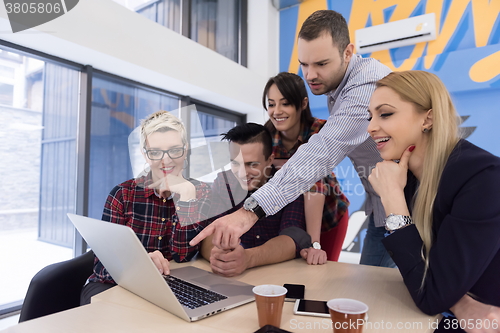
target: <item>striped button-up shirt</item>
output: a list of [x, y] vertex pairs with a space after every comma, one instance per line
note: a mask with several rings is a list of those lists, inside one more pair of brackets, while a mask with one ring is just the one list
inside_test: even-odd
[[[347, 211], [350, 202], [342, 191], [333, 171], [331, 174], [317, 182], [308, 190], [311, 192], [322, 193], [325, 197], [322, 219], [321, 232], [326, 232], [335, 227]], [[276, 159], [289, 159], [297, 150], [300, 145], [307, 143], [311, 136], [319, 132], [327, 121], [323, 119], [314, 118], [314, 122], [308, 127], [302, 126], [302, 129], [297, 139], [297, 143], [289, 151], [282, 142], [281, 133], [278, 131], [275, 132], [273, 140], [273, 153]]]
[[359, 55], [353, 55], [349, 64], [345, 75], [338, 88], [326, 94], [328, 98], [329, 116], [328, 121], [318, 134], [313, 135], [306, 144], [300, 146], [292, 157], [276, 174], [271, 180], [252, 195], [268, 215], [274, 214], [290, 202], [309, 189], [315, 182], [329, 174], [346, 156], [350, 158], [368, 195], [365, 207], [366, 214], [374, 213], [376, 227], [384, 225], [385, 212], [378, 196], [368, 182], [368, 176], [376, 164], [382, 160], [374, 142], [367, 133], [368, 121], [368, 107], [370, 98], [375, 88], [375, 82], [389, 74], [391, 69], [372, 58], [363, 58]]

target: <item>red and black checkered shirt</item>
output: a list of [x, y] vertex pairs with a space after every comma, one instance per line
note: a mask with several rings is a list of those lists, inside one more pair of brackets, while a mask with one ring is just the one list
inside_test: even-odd
[[[179, 195], [175, 194], [172, 198], [164, 199], [156, 195], [154, 189], [146, 188], [151, 182], [150, 175], [129, 180], [115, 187], [108, 196], [104, 208], [102, 220], [128, 226], [132, 228], [148, 252], [158, 250], [169, 260], [173, 259], [178, 262], [188, 261], [198, 252], [198, 246], [191, 247], [188, 242], [207, 225], [206, 216], [202, 213], [208, 211], [210, 204], [210, 188], [207, 184], [194, 180], [188, 180], [196, 186], [196, 200], [188, 202], [179, 201]], [[94, 273], [89, 277], [90, 282], [116, 283], [96, 256], [94, 263]]]
[[[325, 202], [323, 212], [321, 232], [325, 232], [335, 227], [346, 212], [349, 205], [349, 201], [342, 191], [333, 171], [330, 175], [317, 182], [309, 191], [325, 194]], [[307, 128], [303, 128], [298, 137], [297, 143], [289, 151], [285, 148], [282, 142], [280, 132], [276, 131], [273, 140], [273, 153], [277, 159], [288, 159], [296, 152], [299, 146], [307, 142], [312, 135], [319, 132], [326, 122], [326, 120], [315, 118], [315, 120], [311, 126]]]

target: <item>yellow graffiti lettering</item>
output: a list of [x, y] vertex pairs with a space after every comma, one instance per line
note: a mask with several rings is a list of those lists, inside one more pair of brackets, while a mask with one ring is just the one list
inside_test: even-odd
[[490, 35], [493, 31], [493, 27], [498, 16], [500, 12], [500, 0], [472, 0], [472, 9], [474, 26], [474, 30], [476, 47], [481, 47], [487, 45], [488, 40]]
[[[388, 50], [373, 52], [370, 56], [389, 66], [393, 70], [408, 70], [414, 67], [418, 59], [422, 57], [426, 44], [427, 48], [426, 56], [422, 58], [425, 69], [431, 69], [438, 55], [444, 52], [457, 28], [469, 5], [472, 4], [472, 11], [475, 41], [476, 47], [486, 46], [493, 31], [494, 25], [500, 14], [500, 0], [453, 0], [441, 28], [440, 26], [444, 0], [427, 0], [425, 9], [425, 13], [435, 13], [436, 21], [436, 40], [425, 43], [416, 44], [409, 58], [404, 60], [399, 67], [395, 66]], [[351, 41], [354, 41], [355, 31], [366, 27], [367, 20], [371, 18], [372, 25], [384, 24], [384, 10], [392, 6], [396, 6], [390, 18], [390, 22], [408, 18], [415, 9], [423, 0], [352, 0], [352, 4], [350, 18], [348, 18]], [[302, 24], [308, 16], [316, 10], [327, 9], [327, 0], [306, 0], [300, 4], [297, 23], [296, 36]], [[299, 69], [297, 50], [297, 38], [295, 38], [293, 50], [290, 61], [289, 71], [297, 73]]]
[[[383, 13], [384, 9], [396, 5], [393, 13], [389, 21], [390, 22], [408, 18], [421, 0], [380, 0], [374, 1], [358, 0], [354, 0], [349, 23], [351, 37], [354, 37], [354, 31], [365, 27], [369, 15], [372, 21], [372, 25], [377, 25], [385, 23]], [[403, 61], [403, 63], [398, 67], [395, 66], [390, 56], [389, 50], [385, 50], [371, 53], [371, 57], [376, 59], [383, 63], [393, 70], [408, 70], [413, 68], [417, 61], [422, 55], [425, 47], [425, 43], [417, 43], [409, 58]]]
[[349, 28], [351, 40], [354, 40], [355, 31], [366, 27], [366, 22], [368, 21], [368, 17], [371, 17], [372, 24], [373, 26], [385, 23], [383, 13], [384, 9], [397, 5], [389, 21], [391, 22], [403, 19], [408, 18], [420, 1], [421, 0], [403, 0], [405, 1], [397, 0], [353, 0], [351, 11], [351, 15], [349, 19]]
[[500, 75], [500, 51], [498, 51], [478, 61], [470, 68], [469, 75], [472, 81], [477, 82], [485, 82], [490, 80], [499, 75]]
[[[435, 17], [436, 37], [439, 38], [440, 26], [440, 19], [442, 15], [443, 1], [441, 0], [440, 1], [436, 0], [437, 1], [428, 1], [426, 5], [426, 13], [435, 13]], [[427, 56], [424, 57], [423, 64], [426, 69], [429, 69], [433, 64], [437, 54], [430, 54], [429, 47], [427, 51]], [[437, 40], [429, 42], [429, 43], [433, 43]]]
[[[428, 45], [427, 54], [432, 55], [436, 55], [442, 53], [456, 30], [461, 19], [465, 12], [470, 0], [454, 0], [451, 4], [442, 28], [440, 34], [439, 31], [438, 25], [436, 25], [437, 31], [437, 36], [436, 40], [429, 42]], [[433, 57], [426, 57], [424, 60], [424, 64], [425, 68], [430, 68], [434, 62], [435, 56]], [[431, 8], [435, 8], [438, 4], [431, 4], [435, 1], [429, 1], [425, 12], [430, 12]], [[439, 16], [436, 12], [436, 20], [440, 20], [442, 7], [439, 11]]]
[[413, 69], [416, 63], [420, 57], [422, 57], [425, 48], [426, 42], [416, 43], [414, 48], [409, 58], [405, 59], [399, 67], [395, 66], [390, 56], [389, 50], [385, 50], [372, 53], [371, 57], [376, 59], [388, 66], [392, 71], [402, 71], [409, 70]]

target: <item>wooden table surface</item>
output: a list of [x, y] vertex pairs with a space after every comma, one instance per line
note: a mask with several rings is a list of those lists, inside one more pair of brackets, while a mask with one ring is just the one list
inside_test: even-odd
[[[331, 262], [317, 266], [308, 266], [303, 259], [296, 259], [284, 263], [254, 268], [237, 277], [238, 280], [254, 285], [265, 284], [302, 284], [306, 286], [305, 299], [326, 300], [334, 298], [354, 298], [369, 305], [369, 319], [363, 333], [388, 332], [408, 333], [423, 332], [432, 332], [439, 318], [425, 315], [415, 306], [407, 290], [397, 269]], [[257, 310], [254, 302], [236, 308], [196, 322], [189, 323], [118, 286], [93, 297], [91, 304], [19, 324], [1, 332], [46, 332], [50, 333], [65, 332], [148, 332], [255, 332], [258, 328]], [[327, 318], [293, 315], [293, 303], [285, 302], [283, 312], [281, 328], [293, 332], [332, 332], [331, 321]], [[186, 264], [171, 263], [172, 268], [189, 265], [209, 270], [209, 264], [202, 258]]]

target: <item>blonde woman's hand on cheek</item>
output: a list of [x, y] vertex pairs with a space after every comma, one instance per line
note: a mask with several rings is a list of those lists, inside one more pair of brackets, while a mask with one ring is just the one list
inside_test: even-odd
[[394, 193], [401, 194], [406, 186], [409, 159], [414, 148], [414, 146], [410, 146], [404, 151], [399, 163], [392, 161], [385, 161], [377, 163], [376, 167], [372, 170], [368, 179], [374, 189], [381, 198], [392, 195]]
[[392, 214], [408, 216], [409, 212], [405, 199], [404, 192], [404, 188], [406, 185], [409, 159], [414, 148], [414, 146], [409, 146], [404, 152], [399, 163], [392, 161], [385, 161], [378, 163], [371, 173], [368, 179], [376, 192], [380, 196], [382, 204], [387, 215]]

